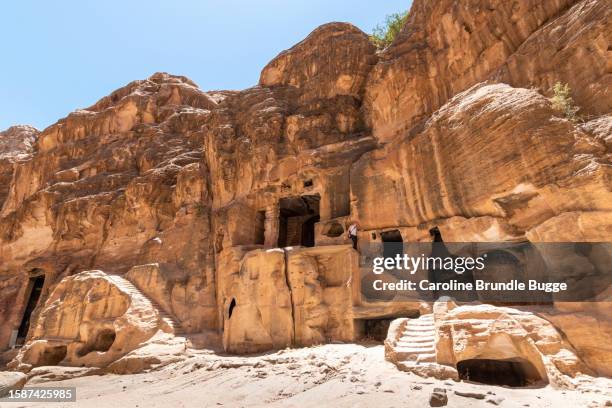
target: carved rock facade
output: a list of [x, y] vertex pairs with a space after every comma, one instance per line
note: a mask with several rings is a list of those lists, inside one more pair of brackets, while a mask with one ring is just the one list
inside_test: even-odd
[[[193, 343], [239, 353], [335, 341], [350, 341], [379, 332], [381, 320], [431, 313], [431, 306], [419, 300], [375, 305], [360, 299], [359, 257], [346, 237], [347, 224], [358, 220], [360, 247], [379, 242], [389, 230], [409, 242], [430, 241], [429, 228], [437, 227], [446, 241], [607, 241], [612, 235], [612, 195], [610, 191], [610, 69], [609, 65], [610, 9], [604, 0], [522, 0], [505, 4], [490, 1], [438, 2], [415, 0], [406, 26], [392, 45], [378, 54], [365, 33], [350, 24], [332, 23], [318, 28], [299, 44], [280, 54], [264, 68], [258, 85], [242, 91], [204, 92], [186, 77], [159, 73], [119, 89], [87, 109], [77, 111], [39, 133], [28, 129], [23, 140], [37, 139], [19, 159], [4, 163], [6, 133], [0, 140], [0, 280], [0, 350], [25, 341], [14, 365], [25, 369], [38, 364], [50, 347], [66, 347], [66, 354], [57, 363], [103, 366], [133, 350], [136, 345], [120, 341], [117, 323], [132, 316], [130, 299], [116, 283], [126, 281], [147, 301], [147, 328], [133, 327], [140, 342], [150, 341], [157, 329], [190, 337]], [[563, 330], [576, 355], [595, 373], [609, 375], [611, 350], [605, 346], [612, 324], [603, 305], [575, 306], [584, 319], [591, 341], [571, 329], [570, 305], [556, 304], [539, 314]], [[576, 124], [552, 109], [550, 88], [556, 81], [569, 82], [586, 121]], [[97, 330], [115, 328], [115, 338], [106, 352], [95, 351]], [[119, 309], [116, 314], [97, 316], [78, 294]], [[58, 324], [59, 314], [75, 325]]]

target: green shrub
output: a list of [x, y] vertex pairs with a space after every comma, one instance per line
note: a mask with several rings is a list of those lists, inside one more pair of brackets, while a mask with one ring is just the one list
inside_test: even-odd
[[577, 114], [580, 108], [575, 106], [573, 100], [571, 96], [571, 89], [567, 83], [563, 84], [557, 81], [553, 87], [553, 96], [550, 100], [552, 104], [552, 108], [564, 114], [566, 118], [572, 121], [576, 121], [580, 118]]
[[402, 28], [408, 17], [408, 11], [401, 13], [394, 13], [386, 16], [384, 24], [379, 24], [374, 28], [370, 38], [378, 49], [383, 49], [390, 45]]

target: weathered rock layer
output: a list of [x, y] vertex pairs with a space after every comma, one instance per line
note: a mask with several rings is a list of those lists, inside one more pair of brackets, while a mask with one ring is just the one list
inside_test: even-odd
[[[344, 234], [349, 222], [360, 222], [359, 249], [367, 256], [367, 243], [380, 243], [390, 231], [405, 242], [429, 241], [434, 226], [447, 241], [609, 241], [612, 236], [610, 65], [611, 9], [607, 0], [446, 1], [415, 0], [406, 25], [392, 45], [378, 53], [365, 34], [351, 24], [333, 23], [320, 27], [294, 47], [281, 53], [263, 69], [258, 85], [242, 91], [203, 92], [188, 78], [161, 73], [125, 86], [86, 109], [76, 111], [41, 132], [18, 126], [0, 135], [0, 350], [26, 341], [13, 366], [25, 370], [45, 362], [102, 366], [123, 358], [115, 370], [128, 372], [142, 366], [128, 355], [143, 342], [155, 342], [157, 330], [190, 336], [192, 343], [239, 353], [373, 336], [393, 317], [412, 317], [432, 310], [418, 300], [374, 305], [360, 298], [359, 258]], [[608, 310], [599, 305], [576, 305], [584, 326], [580, 332], [569, 329], [568, 305], [556, 304], [539, 314], [561, 328], [585, 372], [610, 375], [610, 350], [583, 340], [584, 332], [603, 343], [612, 326]], [[573, 121], [554, 109], [549, 99], [553, 83], [569, 83], [583, 121]], [[572, 375], [576, 370], [558, 359], [553, 361], [561, 373]], [[141, 294], [148, 304], [141, 310], [133, 303]], [[508, 327], [510, 338], [523, 329]], [[548, 324], [524, 311], [542, 327]], [[549, 369], [535, 367], [541, 377]], [[463, 320], [456, 311], [451, 320]]]

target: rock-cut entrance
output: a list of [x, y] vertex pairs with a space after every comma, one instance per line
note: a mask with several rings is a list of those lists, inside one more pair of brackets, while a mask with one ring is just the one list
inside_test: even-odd
[[297, 246], [313, 247], [315, 243], [315, 223], [320, 220], [319, 209], [320, 196], [318, 195], [306, 195], [295, 197], [290, 197], [284, 198], [279, 201], [279, 226], [278, 247]]
[[460, 360], [457, 364], [457, 369], [460, 379], [486, 384], [514, 387], [522, 387], [543, 384], [544, 382], [534, 365], [526, 359], [519, 358], [503, 360], [489, 359], [475, 359]]
[[383, 246], [383, 258], [394, 258], [398, 255], [403, 255], [403, 239], [401, 234], [399, 230], [391, 230], [380, 233]]
[[40, 299], [45, 280], [44, 275], [39, 275], [41, 276], [31, 277], [29, 285], [29, 294], [28, 299], [22, 319], [18, 331], [17, 336], [16, 345], [23, 345], [27, 336], [30, 327], [32, 314]]

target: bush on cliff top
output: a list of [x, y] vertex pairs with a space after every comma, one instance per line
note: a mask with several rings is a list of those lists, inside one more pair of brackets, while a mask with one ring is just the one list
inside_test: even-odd
[[400, 31], [407, 19], [408, 15], [408, 11], [401, 13], [394, 13], [386, 16], [384, 24], [378, 24], [373, 30], [372, 34], [370, 35], [370, 39], [378, 49], [383, 49], [390, 45]]

